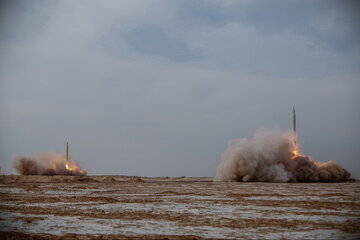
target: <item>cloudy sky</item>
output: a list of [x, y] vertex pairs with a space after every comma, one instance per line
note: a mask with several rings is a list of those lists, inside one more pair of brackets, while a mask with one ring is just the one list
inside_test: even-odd
[[297, 109], [298, 132], [303, 152], [313, 156], [318, 161], [334, 160], [349, 170], [355, 177], [360, 178], [360, 106], [360, 22], [359, 5], [351, 1], [242, 1], [202, 0], [119, 1], [101, 0], [21, 1], [1, 1], [0, 10], [0, 160], [2, 173], [14, 173], [11, 166], [12, 159], [18, 155], [31, 155], [49, 151], [64, 152], [66, 141], [70, 143], [70, 154], [90, 174], [119, 174], [147, 176], [214, 176], [216, 167], [229, 140], [236, 138], [251, 137], [255, 130], [262, 127], [272, 129], [287, 130], [291, 128], [292, 105]]

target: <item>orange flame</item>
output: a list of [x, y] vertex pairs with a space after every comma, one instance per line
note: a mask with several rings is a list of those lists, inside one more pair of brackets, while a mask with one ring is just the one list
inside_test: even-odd
[[66, 172], [67, 170], [66, 174], [69, 175], [84, 175], [87, 173], [83, 170], [75, 163], [67, 161], [65, 164]]
[[301, 153], [297, 150], [299, 149], [296, 149], [292, 151], [293, 154], [292, 159], [294, 159], [299, 156], [301, 156]]

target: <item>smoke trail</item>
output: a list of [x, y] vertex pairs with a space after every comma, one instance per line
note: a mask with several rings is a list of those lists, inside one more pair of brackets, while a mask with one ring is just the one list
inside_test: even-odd
[[319, 181], [326, 182], [330, 181], [333, 182], [349, 180], [351, 174], [333, 161], [325, 162], [314, 162], [310, 156], [296, 153], [297, 147], [295, 144], [295, 135], [291, 132], [284, 132], [261, 129], [257, 131], [251, 139], [236, 139], [229, 142], [229, 146], [222, 155], [222, 160], [217, 169], [217, 174], [214, 180], [221, 181], [246, 181], [281, 182], [315, 182]]
[[24, 175], [62, 175], [81, 176], [86, 175], [86, 172], [81, 169], [76, 162], [72, 161], [67, 161], [65, 157], [59, 154], [53, 153], [47, 153], [34, 157], [30, 157], [20, 156], [14, 159], [13, 166], [18, 173]]

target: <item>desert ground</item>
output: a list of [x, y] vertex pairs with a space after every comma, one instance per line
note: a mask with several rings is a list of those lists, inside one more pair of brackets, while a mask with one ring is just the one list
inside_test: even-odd
[[215, 182], [210, 178], [187, 178], [183, 177], [173, 178], [157, 178], [117, 176], [27, 176], [9, 175], [0, 177], [0, 239], [242, 239], [360, 239], [360, 181], [338, 183], [261, 183]]

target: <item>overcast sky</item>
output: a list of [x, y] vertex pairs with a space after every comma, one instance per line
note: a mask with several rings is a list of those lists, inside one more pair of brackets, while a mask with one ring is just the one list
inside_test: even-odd
[[197, 1], [192, 0], [130, 1], [80, 1], [22, 1], [1, 1], [0, 10], [0, 160], [2, 173], [15, 173], [10, 164], [16, 155], [31, 155], [49, 151], [64, 152], [66, 141], [69, 141], [71, 156], [90, 174], [119, 174], [149, 176], [213, 176], [229, 140], [236, 138], [251, 137], [255, 130], [262, 127], [272, 129], [291, 130], [292, 105], [297, 109], [298, 133], [302, 151], [320, 161], [334, 160], [350, 171], [356, 178], [360, 178], [360, 77], [360, 23], [359, 4], [351, 1], [227, 1], [219, 0]]

